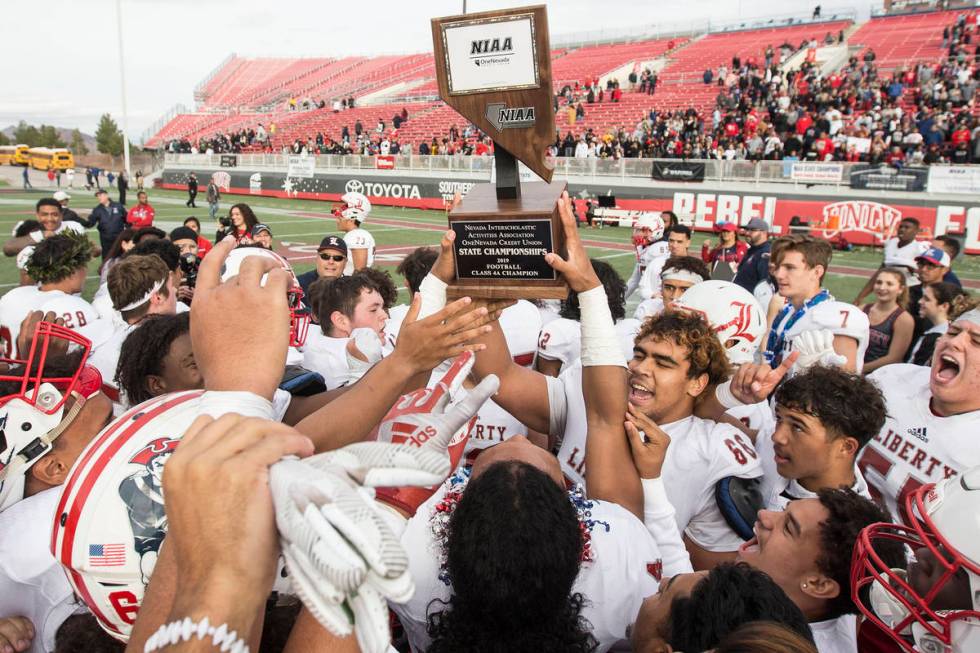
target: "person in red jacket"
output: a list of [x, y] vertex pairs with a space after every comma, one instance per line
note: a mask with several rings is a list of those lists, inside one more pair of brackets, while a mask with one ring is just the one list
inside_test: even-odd
[[148, 204], [146, 192], [141, 191], [137, 194], [138, 204], [128, 211], [127, 217], [127, 221], [132, 228], [138, 229], [152, 226], [155, 215], [155, 211], [152, 206]]
[[711, 248], [712, 243], [711, 239], [707, 239], [702, 248], [701, 258], [713, 269], [716, 263], [721, 262], [729, 263], [734, 271], [747, 253], [748, 247], [746, 243], [738, 239], [737, 234], [738, 226], [733, 222], [723, 222], [715, 225], [715, 230], [719, 235], [720, 242], [718, 246]]

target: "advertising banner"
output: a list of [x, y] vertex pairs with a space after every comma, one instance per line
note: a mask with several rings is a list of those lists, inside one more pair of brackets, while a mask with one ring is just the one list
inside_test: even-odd
[[287, 177], [306, 178], [304, 179], [313, 178], [314, 174], [316, 158], [311, 156], [292, 155], [288, 157]]
[[850, 187], [857, 189], [882, 190], [921, 191], [926, 189], [928, 173], [928, 167], [911, 167], [897, 168], [886, 165], [856, 164], [851, 168], [850, 179]]
[[699, 162], [677, 161], [653, 161], [652, 178], [657, 180], [666, 181], [700, 182], [704, 180], [705, 174], [705, 164]]
[[980, 195], [980, 166], [975, 167], [931, 165], [929, 171], [927, 190], [931, 193], [950, 193]]
[[843, 164], [837, 163], [795, 162], [792, 165], [790, 177], [795, 181], [824, 183], [829, 182], [838, 182], [842, 180], [843, 176]]

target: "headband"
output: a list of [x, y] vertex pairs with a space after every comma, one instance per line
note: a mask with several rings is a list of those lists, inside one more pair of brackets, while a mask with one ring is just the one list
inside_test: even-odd
[[662, 271], [661, 276], [661, 280], [667, 280], [686, 281], [695, 284], [700, 283], [704, 281], [703, 277], [691, 271], [677, 268], [668, 268]]
[[154, 293], [159, 292], [163, 286], [166, 279], [166, 276], [164, 278], [155, 283], [153, 287], [141, 298], [119, 309], [120, 312], [130, 311], [144, 304], [150, 300]]

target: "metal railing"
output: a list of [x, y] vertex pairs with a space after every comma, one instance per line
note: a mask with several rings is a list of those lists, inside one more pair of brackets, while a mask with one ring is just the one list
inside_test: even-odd
[[[793, 174], [794, 165], [801, 162], [790, 160], [771, 161], [721, 160], [687, 160], [687, 162], [704, 164], [704, 182], [778, 183], [812, 185], [848, 186], [854, 164], [842, 162], [818, 164], [806, 162], [810, 175]], [[489, 178], [493, 165], [493, 158], [486, 156], [426, 156], [416, 155], [394, 155], [394, 169], [377, 169], [377, 157], [370, 155], [316, 155], [315, 169], [320, 171], [339, 170], [378, 170], [379, 174], [395, 174], [409, 172], [461, 173], [466, 175]], [[677, 164], [679, 159], [640, 159], [636, 158], [610, 159], [558, 157], [556, 161], [555, 176], [561, 179], [574, 178], [603, 179], [651, 179], [654, 161]], [[178, 154], [166, 153], [166, 166], [187, 169], [220, 167], [223, 157], [235, 156], [237, 167], [253, 170], [287, 170], [289, 154]]]

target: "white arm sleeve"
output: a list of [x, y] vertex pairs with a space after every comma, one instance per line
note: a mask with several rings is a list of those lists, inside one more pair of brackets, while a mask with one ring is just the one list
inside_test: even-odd
[[627, 282], [625, 299], [629, 299], [633, 292], [638, 288], [641, 276], [640, 266], [638, 262], [635, 266], [631, 275]]
[[639, 289], [642, 299], [649, 299], [661, 296], [661, 278], [660, 276], [667, 258], [665, 257], [656, 257], [646, 268], [639, 282]]
[[644, 496], [644, 524], [656, 542], [661, 554], [663, 566], [663, 577], [668, 577], [693, 571], [688, 552], [684, 545], [676, 522], [674, 509], [667, 497], [662, 478], [641, 479]]
[[422, 296], [420, 312], [417, 318], [419, 320], [423, 319], [441, 310], [445, 307], [447, 301], [446, 296], [447, 284], [442, 281], [429, 272], [420, 284], [419, 291]]
[[248, 417], [259, 417], [274, 420], [276, 415], [272, 402], [254, 393], [242, 391], [208, 391], [202, 395], [200, 407], [201, 414], [205, 414], [216, 418], [228, 413], [236, 413]]
[[549, 430], [551, 435], [557, 437], [563, 437], [565, 430], [567, 419], [567, 401], [563, 382], [558, 378], [549, 376], [545, 376], [548, 390], [549, 406]]

